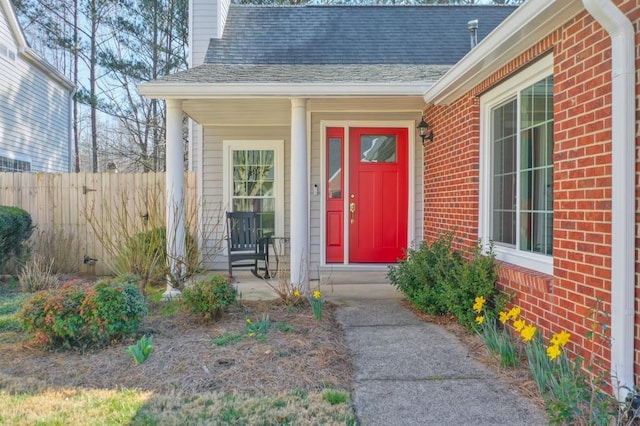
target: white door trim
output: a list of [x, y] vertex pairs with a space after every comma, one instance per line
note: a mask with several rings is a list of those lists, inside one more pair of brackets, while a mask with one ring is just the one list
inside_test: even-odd
[[[406, 128], [408, 132], [408, 152], [407, 219], [407, 244], [410, 245], [415, 239], [415, 166], [415, 130], [416, 122], [412, 120], [390, 120], [386, 121], [374, 120], [320, 120], [320, 127], [320, 211], [320, 267], [344, 265], [349, 265], [348, 215], [344, 213], [343, 224], [345, 234], [343, 264], [326, 263], [326, 141], [326, 129], [330, 127], [342, 127], [344, 131], [344, 156], [343, 161], [344, 193], [349, 194], [349, 129], [363, 127], [376, 128]], [[348, 212], [348, 197], [344, 196], [343, 212]]]

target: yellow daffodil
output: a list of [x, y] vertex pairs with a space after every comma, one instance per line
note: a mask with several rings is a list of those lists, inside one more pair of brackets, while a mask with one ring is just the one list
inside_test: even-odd
[[524, 342], [528, 342], [532, 340], [535, 335], [536, 329], [536, 327], [532, 325], [526, 325], [522, 330], [521, 332], [521, 336]]
[[475, 298], [473, 308], [475, 312], [479, 313], [482, 311], [483, 307], [486, 302], [485, 298], [482, 296], [480, 296]]
[[482, 324], [484, 321], [484, 316], [477, 316], [475, 319], [475, 320], [478, 324]]
[[560, 333], [554, 334], [551, 340], [551, 344], [559, 346], [564, 347], [568, 342], [571, 336], [571, 334], [563, 330]]
[[250, 334], [249, 332], [249, 337], [254, 337], [255, 335], [255, 333], [251, 332]]
[[321, 295], [320, 291], [318, 290], [314, 290], [313, 293], [313, 298], [317, 300], [318, 299], [320, 299]]
[[521, 309], [518, 307], [512, 307], [508, 313], [509, 318], [513, 319], [515, 321], [519, 316], [521, 312]]
[[502, 324], [504, 324], [509, 320], [509, 316], [508, 312], [503, 311], [499, 313], [499, 320], [500, 320]]
[[520, 332], [525, 326], [526, 324], [524, 320], [520, 319], [513, 322], [513, 325], [516, 331]]
[[547, 348], [546, 352], [551, 361], [553, 360], [562, 354], [561, 350], [559, 345], [553, 344]]
[[299, 289], [295, 289], [293, 292], [293, 296], [296, 297], [300, 297], [301, 295], [300, 291]]
[[249, 325], [251, 322], [252, 321], [248, 318], [247, 317], [246, 321]]

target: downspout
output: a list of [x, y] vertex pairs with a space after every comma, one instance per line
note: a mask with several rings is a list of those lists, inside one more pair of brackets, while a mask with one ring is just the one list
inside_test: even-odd
[[634, 388], [634, 285], [635, 263], [634, 243], [635, 215], [635, 73], [634, 30], [632, 24], [611, 0], [582, 0], [584, 7], [593, 17], [610, 35], [612, 48], [612, 178], [611, 300], [611, 380], [613, 389], [619, 400], [623, 400]]

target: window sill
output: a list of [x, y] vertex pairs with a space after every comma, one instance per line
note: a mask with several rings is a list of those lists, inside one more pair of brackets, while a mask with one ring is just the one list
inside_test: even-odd
[[506, 283], [518, 284], [519, 285], [546, 294], [552, 294], [553, 290], [553, 276], [542, 272], [540, 272], [525, 268], [505, 262], [497, 261], [499, 268], [498, 277], [499, 275], [499, 282], [511, 287], [513, 286]]

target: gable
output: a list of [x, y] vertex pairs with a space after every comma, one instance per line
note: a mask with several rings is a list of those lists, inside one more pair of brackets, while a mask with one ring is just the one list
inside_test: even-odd
[[[12, 6], [9, 0], [0, 0], [0, 50], [4, 46], [15, 51], [26, 46], [26, 42]], [[0, 56], [2, 56], [2, 52], [0, 51]]]
[[467, 26], [468, 22], [475, 19], [479, 20], [478, 39], [482, 39], [517, 8], [510, 6], [304, 6], [300, 7], [278, 6], [254, 6], [232, 5], [229, 10], [222, 39], [211, 39], [204, 63], [219, 64], [298, 64], [303, 65], [336, 64], [413, 64], [452, 65], [462, 58], [470, 49], [470, 36]]

